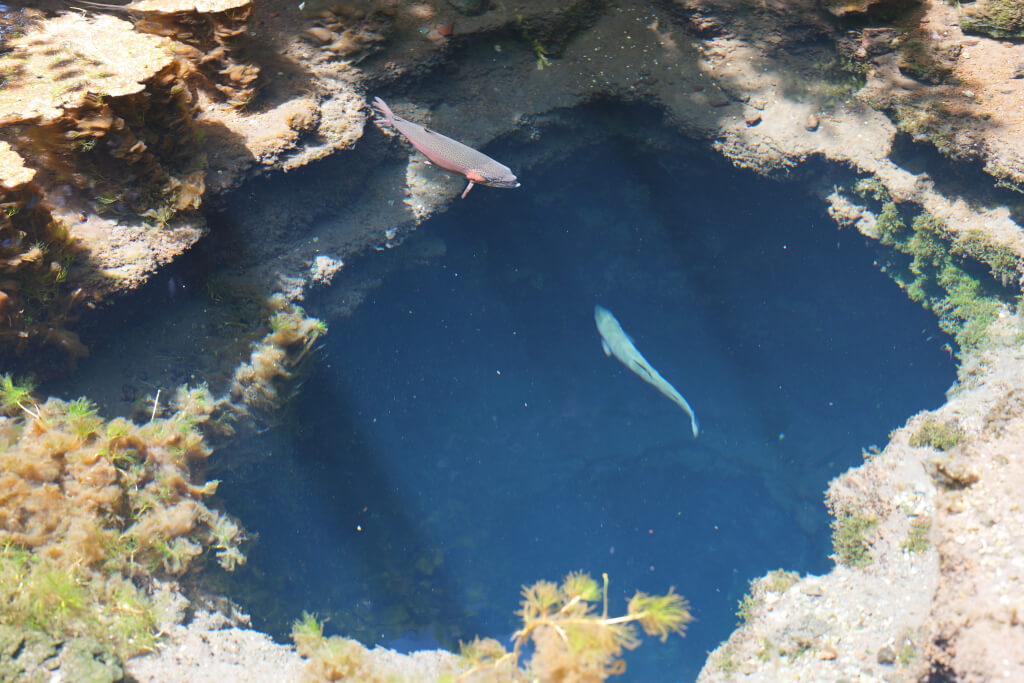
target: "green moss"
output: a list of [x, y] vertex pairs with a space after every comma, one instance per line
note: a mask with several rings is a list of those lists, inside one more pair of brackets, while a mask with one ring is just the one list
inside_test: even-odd
[[887, 201], [883, 206], [876, 220], [875, 228], [877, 237], [884, 246], [894, 246], [901, 243], [906, 237], [906, 226], [895, 202]]
[[[73, 680], [106, 680], [106, 672], [115, 670], [117, 660], [154, 649], [158, 608], [150, 597], [130, 581], [115, 575], [109, 577], [79, 565], [66, 566], [39, 554], [7, 544], [0, 548], [0, 626], [3, 643], [18, 640], [45, 645], [52, 651], [63, 644], [64, 654], [62, 658], [71, 671], [93, 672]], [[20, 661], [19, 651], [5, 648], [0, 654], [0, 670], [31, 669], [35, 664], [30, 661]]]
[[30, 381], [24, 379], [20, 382], [16, 381], [11, 374], [0, 374], [0, 412], [9, 415], [17, 415], [22, 409], [24, 403], [31, 402], [31, 395], [34, 389], [34, 384]]
[[739, 626], [748, 624], [765, 603], [766, 595], [770, 593], [782, 594], [800, 579], [800, 575], [796, 572], [778, 569], [770, 572], [765, 576], [755, 579], [750, 582], [748, 591], [739, 602], [736, 614], [740, 619]]
[[890, 197], [887, 190], [881, 180], [876, 176], [871, 176], [866, 178], [862, 178], [857, 181], [853, 187], [853, 192], [862, 199], [869, 198], [879, 202], [886, 202], [890, 203]]
[[736, 673], [739, 669], [739, 661], [735, 646], [731, 643], [726, 643], [717, 649], [711, 656], [711, 663], [713, 668], [719, 672], [725, 674], [731, 674]]
[[876, 528], [878, 523], [875, 518], [840, 512], [831, 524], [832, 529], [833, 557], [838, 563], [851, 568], [863, 568], [871, 564], [870, 545], [869, 537]]
[[909, 444], [914, 447], [930, 447], [942, 451], [949, 450], [958, 444], [965, 436], [962, 430], [956, 424], [940, 422], [933, 416], [928, 416], [923, 421], [915, 433], [910, 436]]
[[980, 230], [971, 230], [957, 239], [952, 246], [952, 251], [955, 255], [972, 258], [987, 265], [994, 279], [1004, 287], [1015, 286], [1021, 275], [1019, 267], [1020, 258], [1008, 245], [995, 243]]
[[964, 32], [987, 35], [996, 38], [1019, 38], [1024, 37], [1024, 5], [1018, 0], [980, 0], [961, 9], [960, 16], [961, 26]]
[[[957, 125], [960, 120], [952, 109], [941, 100], [925, 99], [900, 102], [891, 107], [891, 114], [898, 129], [918, 142], [933, 144], [940, 153], [952, 159], [961, 159], [965, 152], [955, 144], [955, 136], [958, 129]], [[878, 108], [887, 108], [887, 104], [876, 102], [874, 106]]]
[[756, 612], [761, 605], [761, 601], [752, 594], [754, 593], [747, 591], [738, 603], [738, 607], [736, 615], [740, 620], [736, 626], [742, 626], [748, 624], [753, 618]]
[[897, 660], [901, 666], [906, 667], [918, 656], [917, 649], [913, 641], [909, 639], [907, 639], [897, 653]]
[[907, 538], [901, 547], [905, 551], [915, 553], [923, 553], [929, 548], [929, 537], [931, 526], [931, 520], [928, 518], [920, 518], [913, 521]]
[[889, 272], [911, 299], [920, 303], [938, 316], [940, 329], [953, 337], [962, 352], [978, 349], [988, 342], [988, 327], [999, 318], [1002, 305], [993, 283], [984, 281], [968, 269], [967, 255], [984, 262], [1001, 281], [1015, 281], [1016, 258], [1009, 249], [992, 244], [978, 233], [951, 242], [943, 222], [926, 212], [916, 215], [908, 228], [895, 202], [884, 203], [876, 221], [875, 233], [880, 242], [909, 258], [909, 262], [903, 267], [890, 268]]

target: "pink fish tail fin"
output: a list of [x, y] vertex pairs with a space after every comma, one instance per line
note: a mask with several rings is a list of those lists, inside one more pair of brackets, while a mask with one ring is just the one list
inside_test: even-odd
[[394, 127], [394, 114], [387, 104], [379, 97], [375, 97], [373, 101], [373, 108], [378, 114], [384, 118], [384, 123], [389, 126]]

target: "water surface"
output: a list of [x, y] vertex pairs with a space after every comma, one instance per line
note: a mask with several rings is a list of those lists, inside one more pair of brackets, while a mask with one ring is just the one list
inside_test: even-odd
[[[348, 319], [331, 320], [323, 360], [306, 383], [288, 421], [260, 437], [260, 462], [224, 475], [224, 505], [260, 536], [235, 592], [254, 612], [254, 624], [281, 636], [304, 608], [330, 618], [328, 631], [406, 647], [456, 644], [475, 635], [503, 637], [515, 630], [519, 586], [581, 570], [610, 574], [613, 612], [623, 610], [635, 589], [659, 594], [673, 586], [690, 600], [695, 619], [685, 640], [649, 641], [628, 657], [627, 681], [693, 680], [707, 653], [734, 628], [736, 606], [751, 579], [777, 567], [822, 574], [831, 568], [828, 519], [821, 499], [829, 478], [862, 461], [862, 447], [880, 443], [912, 413], [941, 404], [955, 371], [933, 319], [876, 269], [871, 249], [857, 233], [837, 230], [817, 201], [796, 187], [764, 180], [709, 161], [645, 154], [612, 143], [525, 177], [519, 191], [479, 189], [419, 231], [446, 244], [446, 253], [427, 265], [395, 271]], [[602, 351], [592, 314], [596, 303], [611, 309], [647, 359], [690, 401], [703, 428], [695, 440], [684, 412]]]

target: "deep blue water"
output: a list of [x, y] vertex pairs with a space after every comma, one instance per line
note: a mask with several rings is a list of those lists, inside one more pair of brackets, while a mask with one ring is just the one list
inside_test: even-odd
[[[831, 568], [828, 520], [821, 498], [829, 478], [862, 461], [861, 448], [884, 441], [912, 413], [939, 405], [955, 371], [934, 320], [879, 271], [862, 236], [836, 229], [818, 202], [787, 186], [704, 161], [646, 155], [611, 145], [522, 178], [519, 191], [479, 188], [419, 231], [446, 243], [447, 253], [428, 265], [396, 271], [347, 319], [331, 320], [322, 362], [307, 381], [288, 421], [248, 446], [267, 453], [258, 466], [225, 475], [220, 497], [258, 538], [236, 592], [254, 613], [254, 623], [282, 635], [304, 608], [330, 618], [328, 629], [370, 642], [451, 646], [476, 634], [502, 637], [515, 630], [520, 586], [581, 569], [611, 576], [612, 611], [621, 612], [633, 591], [664, 592], [672, 585], [690, 600], [694, 617], [686, 639], [648, 640], [629, 657], [623, 681], [692, 681], [710, 650], [734, 629], [736, 605], [751, 579], [777, 567], [818, 574]], [[684, 412], [602, 351], [592, 316], [596, 302], [612, 310], [646, 358], [690, 401], [704, 430], [695, 441]]]

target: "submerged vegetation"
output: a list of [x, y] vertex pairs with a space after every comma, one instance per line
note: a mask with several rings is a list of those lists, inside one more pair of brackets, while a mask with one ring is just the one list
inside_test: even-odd
[[[691, 620], [687, 602], [672, 590], [660, 597], [637, 592], [630, 601], [625, 615], [613, 617], [608, 616], [608, 576], [603, 574], [603, 587], [585, 572], [574, 572], [566, 576], [561, 585], [544, 580], [523, 589], [520, 616], [524, 625], [513, 634], [513, 648], [511, 652], [495, 639], [477, 639], [462, 646], [462, 655], [469, 668], [457, 680], [472, 681], [601, 681], [625, 671], [625, 663], [621, 658], [623, 651], [635, 649], [641, 642], [637, 625], [648, 635], [657, 636], [664, 642], [671, 633], [685, 635], [685, 627]], [[520, 669], [520, 660], [530, 645], [533, 652], [525, 670]], [[595, 612], [595, 603], [602, 602], [601, 613]]]
[[926, 517], [916, 519], [912, 521], [910, 530], [907, 537], [901, 547], [904, 551], [914, 553], [922, 553], [926, 551], [930, 544], [929, 538], [931, 530], [931, 519]]
[[[614, 617], [608, 615], [608, 576], [603, 574], [603, 586], [583, 571], [566, 575], [561, 585], [543, 580], [523, 589], [520, 615], [523, 626], [512, 636], [513, 646], [511, 652], [494, 638], [478, 639], [462, 644], [459, 663], [442, 672], [439, 680], [483, 682], [564, 681], [599, 682], [625, 671], [622, 651], [635, 649], [642, 643], [638, 628], [665, 641], [672, 632], [683, 636], [691, 618], [686, 601], [671, 589], [664, 595], [650, 595], [638, 591], [630, 601], [625, 615]], [[306, 613], [293, 624], [292, 635], [299, 654], [309, 659], [305, 673], [307, 680], [322, 681], [345, 680], [366, 682], [394, 680], [395, 672], [387, 660], [373, 657], [371, 652], [356, 641], [338, 636], [328, 638], [323, 635], [322, 623], [313, 615]], [[533, 653], [523, 669], [521, 661], [528, 649]], [[595, 612], [598, 601], [603, 605], [600, 612]]]
[[[116, 666], [119, 659], [154, 647], [158, 608], [142, 585], [152, 579], [182, 576], [210, 554], [227, 571], [246, 561], [239, 547], [246, 537], [236, 521], [203, 502], [216, 490], [218, 481], [193, 483], [195, 470], [211, 452], [198, 428], [213, 412], [199, 409], [185, 398], [203, 394], [201, 388], [182, 388], [177, 396], [179, 408], [166, 418], [155, 415], [143, 425], [121, 418], [105, 420], [88, 399], [34, 401], [29, 385], [0, 374], [0, 484], [4, 504], [0, 511], [0, 624], [5, 642], [34, 644], [33, 648], [13, 647], [0, 653], [0, 671], [34, 676], [37, 650], [50, 652], [90, 653], [91, 660]], [[77, 680], [102, 680], [106, 673], [98, 678], [89, 674]]]
[[955, 424], [941, 422], [933, 416], [929, 416], [923, 420], [918, 428], [909, 438], [909, 444], [914, 447], [930, 447], [942, 451], [949, 450], [958, 444], [965, 436], [963, 430]]
[[296, 382], [295, 373], [309, 358], [317, 343], [327, 332], [326, 323], [320, 319], [308, 316], [300, 306], [290, 303], [284, 296], [278, 295], [271, 298], [267, 304], [271, 310], [269, 321], [270, 332], [254, 345], [249, 362], [243, 364], [236, 370], [230, 390], [230, 397], [238, 409], [268, 417], [278, 408]]
[[[922, 212], [913, 217], [908, 226], [900, 209], [884, 190], [869, 180], [859, 182], [853, 191], [862, 198], [869, 198], [882, 204], [875, 223], [875, 236], [881, 244], [906, 257], [907, 261], [890, 265], [887, 270], [908, 296], [937, 314], [940, 329], [954, 337], [962, 354], [982, 348], [988, 341], [988, 327], [999, 318], [1005, 300], [1000, 290], [1016, 283], [1020, 277], [1018, 259], [1011, 249], [993, 242], [976, 231], [952, 238], [943, 222], [928, 212]], [[985, 278], [979, 265], [987, 266], [992, 278]]]
[[846, 512], [838, 512], [831, 523], [833, 548], [833, 559], [838, 563], [851, 568], [865, 568], [873, 562], [870, 552], [870, 538], [878, 524], [878, 520], [872, 517], [850, 514]]

